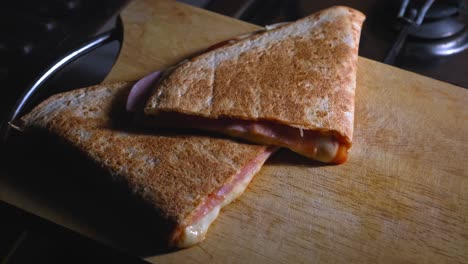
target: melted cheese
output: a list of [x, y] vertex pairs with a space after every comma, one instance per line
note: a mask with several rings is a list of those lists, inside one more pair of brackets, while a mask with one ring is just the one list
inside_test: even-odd
[[198, 243], [202, 241], [205, 237], [207, 231], [212, 222], [216, 219], [222, 206], [218, 205], [212, 209], [213, 210], [196, 222], [189, 226], [188, 226], [183, 230], [182, 239], [177, 242], [177, 247], [182, 248], [189, 247]]
[[230, 203], [241, 195], [247, 187], [250, 182], [255, 174], [259, 171], [263, 163], [264, 162], [259, 162], [249, 173], [245, 175], [244, 179], [236, 184], [232, 190], [225, 197], [221, 204], [215, 207], [207, 214], [203, 217], [197, 221], [186, 227], [182, 232], [181, 237], [176, 246], [180, 248], [184, 248], [192, 246], [200, 242], [205, 238], [208, 228], [212, 224], [219, 214], [220, 209]]
[[316, 143], [316, 159], [323, 162], [330, 162], [334, 160], [338, 153], [339, 143], [336, 142], [332, 137], [328, 136], [328, 137], [325, 136], [318, 139]]

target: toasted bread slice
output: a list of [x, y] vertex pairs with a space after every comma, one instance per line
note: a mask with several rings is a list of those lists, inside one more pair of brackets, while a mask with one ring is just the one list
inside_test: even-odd
[[42, 103], [21, 119], [20, 125], [23, 129], [34, 128], [45, 130], [63, 139], [82, 152], [117, 178], [127, 183], [131, 191], [152, 205], [165, 221], [170, 233], [169, 244], [180, 247], [190, 246], [202, 240], [209, 226], [218, 214], [220, 208], [239, 196], [270, 154], [271, 150], [264, 146], [236, 142], [228, 139], [184, 135], [147, 133], [143, 130], [136, 129], [130, 122], [126, 122], [125, 102], [129, 91], [133, 83], [123, 82], [81, 89], [53, 96]]
[[[161, 124], [195, 127], [217, 131], [263, 144], [271, 144], [287, 147], [305, 156], [325, 162], [342, 163], [347, 159], [347, 153], [352, 143], [358, 49], [361, 27], [365, 17], [362, 13], [348, 7], [336, 6], [291, 23], [258, 33], [242, 40], [234, 41], [191, 59], [180, 65], [155, 88], [145, 107], [145, 114], [166, 119]], [[193, 120], [198, 117], [198, 122], [180, 122], [180, 119]]]

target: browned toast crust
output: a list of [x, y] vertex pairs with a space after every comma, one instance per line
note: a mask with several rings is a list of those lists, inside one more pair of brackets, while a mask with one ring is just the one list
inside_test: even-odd
[[122, 122], [126, 97], [133, 83], [121, 82], [112, 84], [96, 86], [56, 95], [43, 102], [32, 111], [21, 119], [23, 128], [34, 128], [45, 129], [65, 140], [81, 151], [120, 180], [127, 182], [133, 192], [142, 197], [153, 206], [170, 225], [176, 227], [186, 225], [185, 221], [190, 217], [190, 213], [201, 203], [205, 197], [228, 182], [248, 163], [265, 150], [264, 146], [241, 143], [226, 139], [203, 136], [149, 134], [133, 129], [126, 129]]
[[249, 120], [267, 120], [307, 130], [327, 131], [340, 136], [340, 140], [350, 145], [352, 140], [354, 112], [354, 104], [359, 38], [364, 15], [358, 11], [347, 7], [336, 6], [297, 21], [214, 50], [201, 55], [181, 65], [156, 88], [145, 109], [146, 114], [155, 115], [162, 111], [175, 112], [212, 118], [226, 117]]

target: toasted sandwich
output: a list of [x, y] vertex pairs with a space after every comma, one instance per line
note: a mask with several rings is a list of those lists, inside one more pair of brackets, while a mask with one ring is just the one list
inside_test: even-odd
[[305, 156], [319, 161], [338, 164], [346, 161], [352, 143], [354, 116], [354, 104], [358, 51], [361, 27], [365, 17], [362, 13], [348, 7], [336, 6], [319, 12], [294, 22], [255, 33], [250, 36], [227, 41], [204, 53], [183, 62], [163, 78], [154, 88], [144, 109], [145, 114], [157, 120], [156, 125], [188, 127], [215, 131], [257, 143], [285, 147]]
[[15, 124], [18, 129], [27, 130], [40, 129], [60, 138], [87, 156], [117, 179], [126, 183], [130, 191], [151, 205], [167, 224], [167, 239], [170, 246], [183, 247], [191, 246], [203, 240], [209, 226], [216, 218], [221, 208], [235, 199], [244, 191], [251, 180], [274, 149], [268, 147], [237, 142], [230, 139], [216, 138], [200, 135], [173, 134], [169, 132], [161, 133], [153, 131], [149, 133], [143, 129], [136, 129], [126, 116], [125, 104], [129, 91], [133, 83], [123, 82], [106, 85], [96, 86], [55, 95], [40, 104]]

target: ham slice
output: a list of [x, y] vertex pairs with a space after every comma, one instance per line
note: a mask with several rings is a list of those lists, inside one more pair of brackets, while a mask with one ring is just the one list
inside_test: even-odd
[[269, 156], [276, 151], [277, 148], [273, 147], [269, 147], [262, 153], [249, 163], [233, 178], [231, 182], [228, 182], [205, 198], [201, 205], [197, 207], [197, 208], [188, 219], [188, 224], [179, 228], [175, 234], [172, 243], [179, 248], [183, 248], [191, 246], [203, 240], [210, 225], [217, 217], [221, 208], [227, 205], [241, 195], [254, 176], [260, 169]]
[[[188, 216], [185, 224], [178, 227], [171, 240], [171, 245], [180, 248], [184, 248], [192, 246], [202, 241], [205, 237], [207, 231], [212, 222], [216, 219], [221, 208], [227, 205], [242, 194], [254, 176], [261, 168], [263, 164], [273, 152], [277, 151], [277, 147], [267, 147], [265, 151], [257, 156], [244, 167], [234, 176], [230, 182], [226, 182], [223, 186], [216, 190], [206, 197], [198, 207]], [[155, 82], [157, 82], [161, 75], [160, 71], [151, 74], [134, 84], [127, 98], [127, 111], [132, 112], [136, 112], [140, 110], [148, 93]], [[205, 123], [203, 119], [201, 123]]]
[[[265, 120], [252, 121], [228, 118], [213, 119], [179, 113], [169, 113], [159, 113], [157, 124], [159, 126], [182, 127], [189, 127], [217, 132], [259, 143], [270, 145], [274, 145], [288, 148], [309, 158], [323, 162], [335, 164], [341, 164], [347, 161], [348, 151], [351, 146], [350, 143], [340, 139], [341, 137], [332, 133], [323, 133], [319, 131], [309, 130], [305, 130]], [[136, 105], [140, 106], [150, 92], [150, 90], [159, 79], [184, 62], [182, 62], [166, 70], [165, 74], [159, 74], [162, 72], [156, 72], [149, 75], [136, 83], [129, 96], [127, 106]], [[286, 23], [280, 23], [268, 26], [264, 29], [214, 44], [202, 52], [206, 52], [226, 46], [250, 37], [256, 34], [282, 26]]]
[[[252, 121], [228, 118], [212, 119], [178, 113], [172, 113], [168, 112], [159, 114], [156, 122], [158, 126], [178, 127], [182, 125], [184, 127], [189, 127], [227, 134], [233, 136], [269, 145], [275, 145], [288, 148], [305, 156], [320, 161], [335, 164], [341, 164], [347, 161], [347, 153], [350, 146], [332, 134], [327, 134], [311, 130], [305, 130], [265, 120]], [[132, 111], [141, 107], [154, 84], [159, 80], [162, 73], [158, 71], [151, 74], [136, 83], [130, 92], [127, 102], [127, 110]]]
[[160, 79], [161, 73], [159, 70], [150, 74], [136, 82], [131, 89], [127, 98], [126, 109], [129, 112], [135, 112], [142, 109], [147, 99], [150, 94], [151, 90], [150, 88]]
[[347, 153], [350, 146], [345, 143], [340, 141], [338, 137], [334, 135], [312, 130], [305, 130], [265, 120], [254, 121], [226, 118], [213, 119], [177, 113], [167, 112], [161, 112], [155, 119], [148, 122], [155, 122], [158, 126], [179, 127], [189, 127], [231, 135], [231, 136], [261, 143], [268, 145], [274, 145], [288, 148], [303, 155], [318, 161], [335, 164], [341, 164], [347, 161]]

